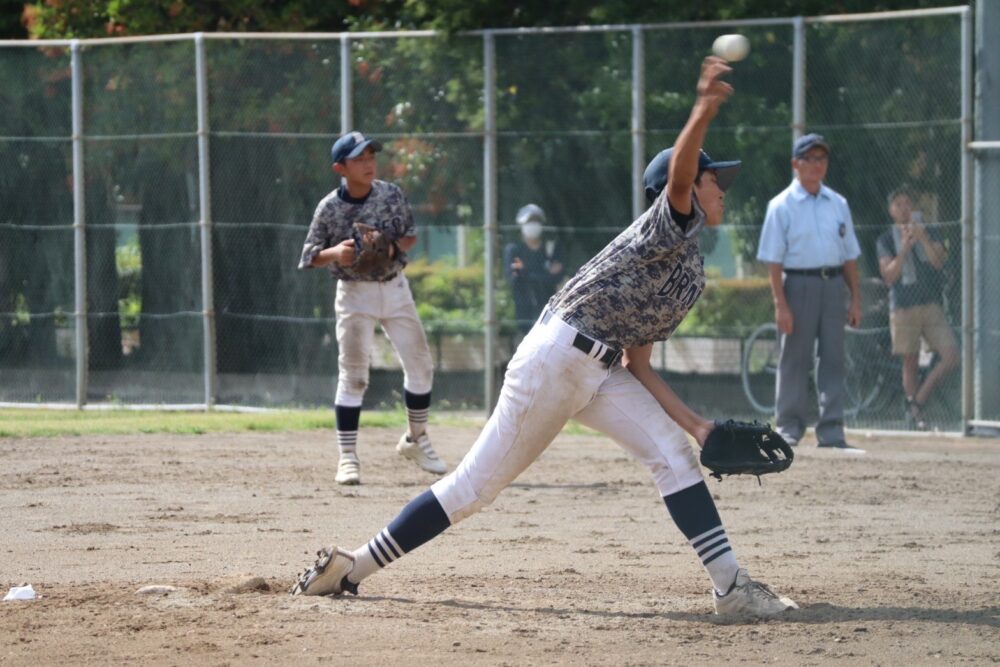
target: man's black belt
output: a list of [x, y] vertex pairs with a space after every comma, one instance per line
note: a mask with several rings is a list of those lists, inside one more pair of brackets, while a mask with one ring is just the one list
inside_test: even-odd
[[[574, 347], [592, 357], [595, 346], [600, 346], [604, 348], [604, 352], [597, 359], [606, 366], [609, 367], [621, 358], [622, 353], [595, 340], [579, 332], [577, 332], [572, 344]], [[545, 310], [542, 316], [542, 324], [547, 323], [553, 315], [551, 311]]]
[[816, 276], [825, 279], [836, 277], [841, 275], [843, 270], [840, 265], [835, 267], [823, 267], [811, 269], [803, 269], [783, 268], [784, 273], [791, 275], [799, 275]]

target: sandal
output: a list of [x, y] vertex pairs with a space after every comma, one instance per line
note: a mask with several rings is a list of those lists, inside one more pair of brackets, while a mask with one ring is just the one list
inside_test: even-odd
[[920, 431], [925, 431], [929, 428], [927, 423], [923, 416], [922, 412], [924, 405], [918, 402], [912, 397], [906, 397], [906, 419], [909, 426]]

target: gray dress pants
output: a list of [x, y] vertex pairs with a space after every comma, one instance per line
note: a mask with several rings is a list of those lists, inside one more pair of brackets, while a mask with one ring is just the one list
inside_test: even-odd
[[794, 318], [792, 335], [780, 334], [780, 353], [776, 392], [776, 430], [789, 441], [799, 441], [807, 427], [809, 375], [818, 356], [816, 382], [819, 401], [819, 420], [815, 430], [819, 444], [832, 444], [845, 441], [843, 419], [845, 399], [844, 348], [847, 307], [847, 290], [843, 275], [825, 278], [818, 276], [784, 274], [785, 297]]

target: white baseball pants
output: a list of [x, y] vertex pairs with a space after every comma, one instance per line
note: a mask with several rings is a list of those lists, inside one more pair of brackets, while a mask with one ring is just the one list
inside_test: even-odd
[[539, 321], [527, 335], [508, 366], [498, 404], [478, 439], [456, 469], [431, 487], [453, 525], [487, 505], [543, 452], [570, 418], [608, 435], [648, 467], [662, 497], [704, 481], [696, 455], [683, 430], [667, 415], [655, 399], [630, 372], [619, 365], [609, 368], [572, 345], [577, 331], [553, 315], [545, 325]]
[[370, 360], [376, 322], [380, 323], [400, 359], [404, 372], [404, 388], [414, 394], [425, 394], [431, 392], [433, 377], [433, 360], [406, 277], [401, 273], [387, 282], [363, 281], [338, 281], [335, 304], [336, 322], [336, 335], [339, 349], [338, 362], [339, 369], [335, 403], [347, 407], [360, 407], [369, 381]]

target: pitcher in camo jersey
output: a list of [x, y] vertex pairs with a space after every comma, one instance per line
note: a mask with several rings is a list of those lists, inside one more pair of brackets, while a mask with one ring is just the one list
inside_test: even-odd
[[685, 405], [649, 363], [653, 344], [670, 336], [703, 290], [705, 278], [697, 237], [703, 227], [722, 223], [725, 191], [736, 175], [741, 163], [713, 161], [701, 148], [710, 122], [733, 89], [722, 77], [732, 70], [721, 59], [709, 56], [702, 65], [695, 105], [673, 148], [660, 153], [647, 167], [644, 184], [651, 207], [587, 264], [552, 299], [509, 363], [498, 404], [475, 444], [456, 469], [406, 505], [394, 520], [354, 552], [328, 545], [293, 587], [292, 594], [327, 595], [358, 591], [359, 582], [486, 506], [542, 453], [571, 418], [608, 435], [647, 466], [670, 515], [688, 541], [711, 579], [716, 613], [730, 615], [777, 616], [796, 606], [751, 578], [737, 560], [687, 435], [702, 445], [715, 424]]

